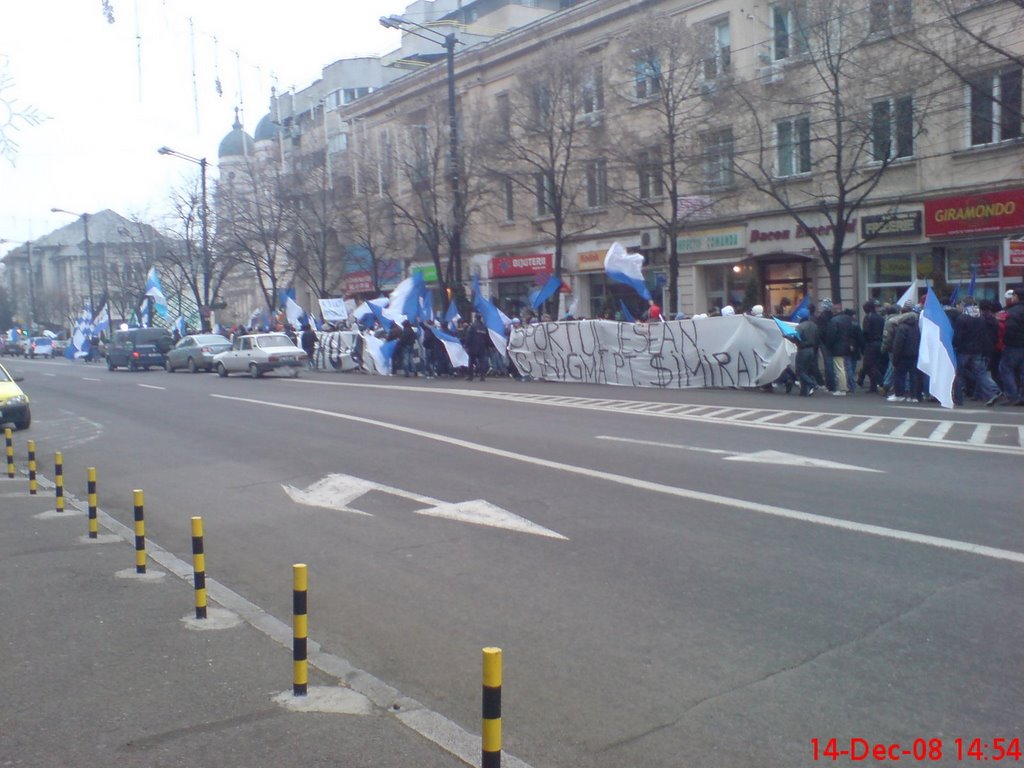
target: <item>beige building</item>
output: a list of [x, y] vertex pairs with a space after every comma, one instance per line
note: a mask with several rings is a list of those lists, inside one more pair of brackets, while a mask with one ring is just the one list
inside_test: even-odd
[[558, 270], [584, 316], [595, 316], [624, 297], [603, 275], [603, 254], [615, 240], [645, 255], [647, 284], [664, 307], [694, 313], [728, 305], [796, 306], [806, 294], [855, 306], [870, 298], [892, 299], [915, 280], [946, 292], [974, 281], [977, 297], [995, 299], [1024, 276], [1024, 150], [1021, 121], [1021, 56], [1024, 52], [1024, 12], [1013, 2], [874, 0], [812, 0], [751, 5], [733, 0], [589, 0], [542, 12], [509, 32], [471, 37], [456, 17], [439, 18], [432, 30], [467, 38], [454, 55], [461, 202], [452, 199], [447, 122], [447, 72], [442, 52], [359, 61], [366, 86], [342, 77], [274, 101], [288, 113], [286, 134], [276, 137], [281, 165], [301, 174], [325, 168], [337, 208], [352, 213], [370, 198], [376, 205], [334, 229], [339, 266], [373, 230], [376, 255], [399, 277], [420, 268], [428, 280], [455, 281], [447, 261], [455, 235], [462, 246], [462, 283], [477, 275], [507, 313], [519, 312], [542, 275]]

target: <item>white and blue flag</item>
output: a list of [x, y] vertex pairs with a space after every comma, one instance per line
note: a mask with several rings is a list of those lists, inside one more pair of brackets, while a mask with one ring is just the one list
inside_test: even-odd
[[183, 315], [179, 315], [174, 322], [173, 326], [178, 332], [179, 336], [183, 337], [187, 335], [187, 326], [186, 321]]
[[502, 314], [494, 304], [483, 297], [480, 289], [478, 276], [474, 275], [473, 282], [473, 301], [474, 309], [481, 315], [495, 349], [503, 354], [507, 354], [508, 340], [505, 333], [506, 324], [502, 319]]
[[145, 296], [153, 298], [156, 311], [160, 317], [168, 317], [168, 311], [167, 300], [163, 291], [156, 270], [155, 266], [150, 269], [146, 279], [145, 292]]
[[436, 327], [431, 327], [431, 331], [444, 347], [453, 368], [468, 367], [469, 363], [469, 356], [465, 349], [457, 338]]
[[450, 303], [444, 316], [444, 321], [446, 325], [451, 331], [455, 331], [457, 322], [461, 317], [456, 303], [453, 299]]
[[651, 301], [651, 295], [646, 285], [642, 271], [644, 257], [637, 253], [629, 254], [620, 243], [616, 242], [609, 248], [605, 258], [605, 271], [609, 278], [617, 282], [630, 286], [639, 295], [647, 301]]
[[401, 323], [407, 319], [414, 324], [419, 321], [421, 302], [425, 288], [422, 272], [417, 271], [400, 283], [391, 293], [389, 297], [389, 303], [383, 314], [396, 323]]
[[543, 304], [561, 288], [562, 282], [560, 278], [552, 275], [539, 287], [529, 293], [530, 304], [533, 311], [538, 311]]
[[920, 321], [921, 338], [917, 364], [918, 369], [929, 376], [929, 393], [938, 400], [943, 407], [953, 408], [953, 386], [956, 373], [956, 357], [953, 348], [953, 330], [950, 322], [933, 290], [929, 287]]
[[285, 306], [286, 317], [289, 324], [296, 329], [301, 328], [303, 319], [306, 314], [305, 310], [290, 296], [286, 299]]

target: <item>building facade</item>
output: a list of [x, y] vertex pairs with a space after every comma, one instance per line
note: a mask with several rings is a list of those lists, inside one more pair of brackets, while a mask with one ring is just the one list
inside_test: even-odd
[[[971, 284], [977, 297], [995, 299], [1024, 276], [1024, 149], [1021, 120], [1021, 57], [1024, 53], [1024, 13], [1015, 2], [881, 0], [780, 2], [752, 6], [734, 0], [591, 0], [545, 9], [511, 29], [457, 47], [453, 62], [458, 144], [451, 143], [446, 102], [449, 81], [445, 62], [418, 49], [353, 64], [363, 72], [330, 78], [274, 102], [292, 133], [277, 137], [280, 165], [305, 174], [322, 167], [340, 210], [356, 211], [367, 198], [378, 206], [339, 223], [334, 232], [338, 265], [374, 231], [375, 257], [390, 261], [400, 276], [418, 268], [448, 286], [477, 276], [508, 314], [522, 310], [530, 290], [548, 274], [558, 272], [583, 315], [595, 316], [616, 306], [622, 294], [603, 277], [603, 254], [614, 241], [645, 254], [647, 283], [661, 304], [688, 313], [759, 303], [783, 311], [808, 295], [856, 306], [870, 298], [893, 299], [915, 280], [944, 292]], [[435, 30], [463, 36], [465, 20], [440, 14]], [[463, 268], [457, 276], [446, 259], [459, 246]], [[517, 3], [467, 4], [506, 13]]]

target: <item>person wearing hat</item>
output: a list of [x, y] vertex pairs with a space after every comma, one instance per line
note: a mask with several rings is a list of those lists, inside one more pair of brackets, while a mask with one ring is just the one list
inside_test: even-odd
[[751, 306], [750, 315], [754, 317], [763, 317], [764, 313], [763, 305], [757, 304], [752, 307]]
[[862, 307], [864, 314], [862, 323], [863, 349], [863, 362], [859, 379], [858, 386], [863, 386], [865, 377], [870, 381], [869, 393], [877, 393], [879, 386], [882, 382], [883, 376], [881, 347], [885, 322], [883, 317], [877, 311], [876, 301], [866, 301]]
[[1012, 296], [1007, 297], [1005, 323], [1001, 331], [1003, 346], [999, 369], [1005, 405], [1024, 406], [1024, 384], [1021, 379], [1024, 375], [1024, 287], [1013, 289]]
[[894, 369], [893, 392], [886, 400], [890, 402], [921, 402], [923, 398], [923, 387], [920, 371], [916, 368], [921, 338], [918, 316], [910, 299], [904, 304], [904, 311], [896, 320], [892, 344], [892, 360]]
[[821, 368], [824, 375], [826, 387], [831, 393], [837, 392], [835, 369], [830, 349], [826, 339], [826, 330], [833, 317], [833, 301], [829, 298], [823, 298], [818, 308], [818, 312], [815, 318], [819, 328], [819, 337], [820, 341], [819, 348], [823, 364]]

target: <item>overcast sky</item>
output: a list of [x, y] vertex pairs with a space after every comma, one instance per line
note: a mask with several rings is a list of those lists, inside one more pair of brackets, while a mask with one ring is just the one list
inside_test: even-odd
[[198, 172], [198, 166], [156, 153], [161, 145], [209, 161], [215, 178], [218, 144], [231, 129], [236, 104], [244, 108], [243, 125], [250, 134], [268, 110], [270, 87], [303, 89], [319, 78], [324, 65], [345, 57], [382, 54], [399, 47], [399, 32], [380, 27], [378, 17], [405, 11], [406, 0], [292, 0], [283, 4], [234, 0], [26, 0], [4, 3], [0, 15], [0, 241], [0, 254], [74, 220], [71, 216], [49, 212], [54, 207], [93, 214], [109, 207], [122, 215], [160, 219], [167, 213], [170, 190]]

